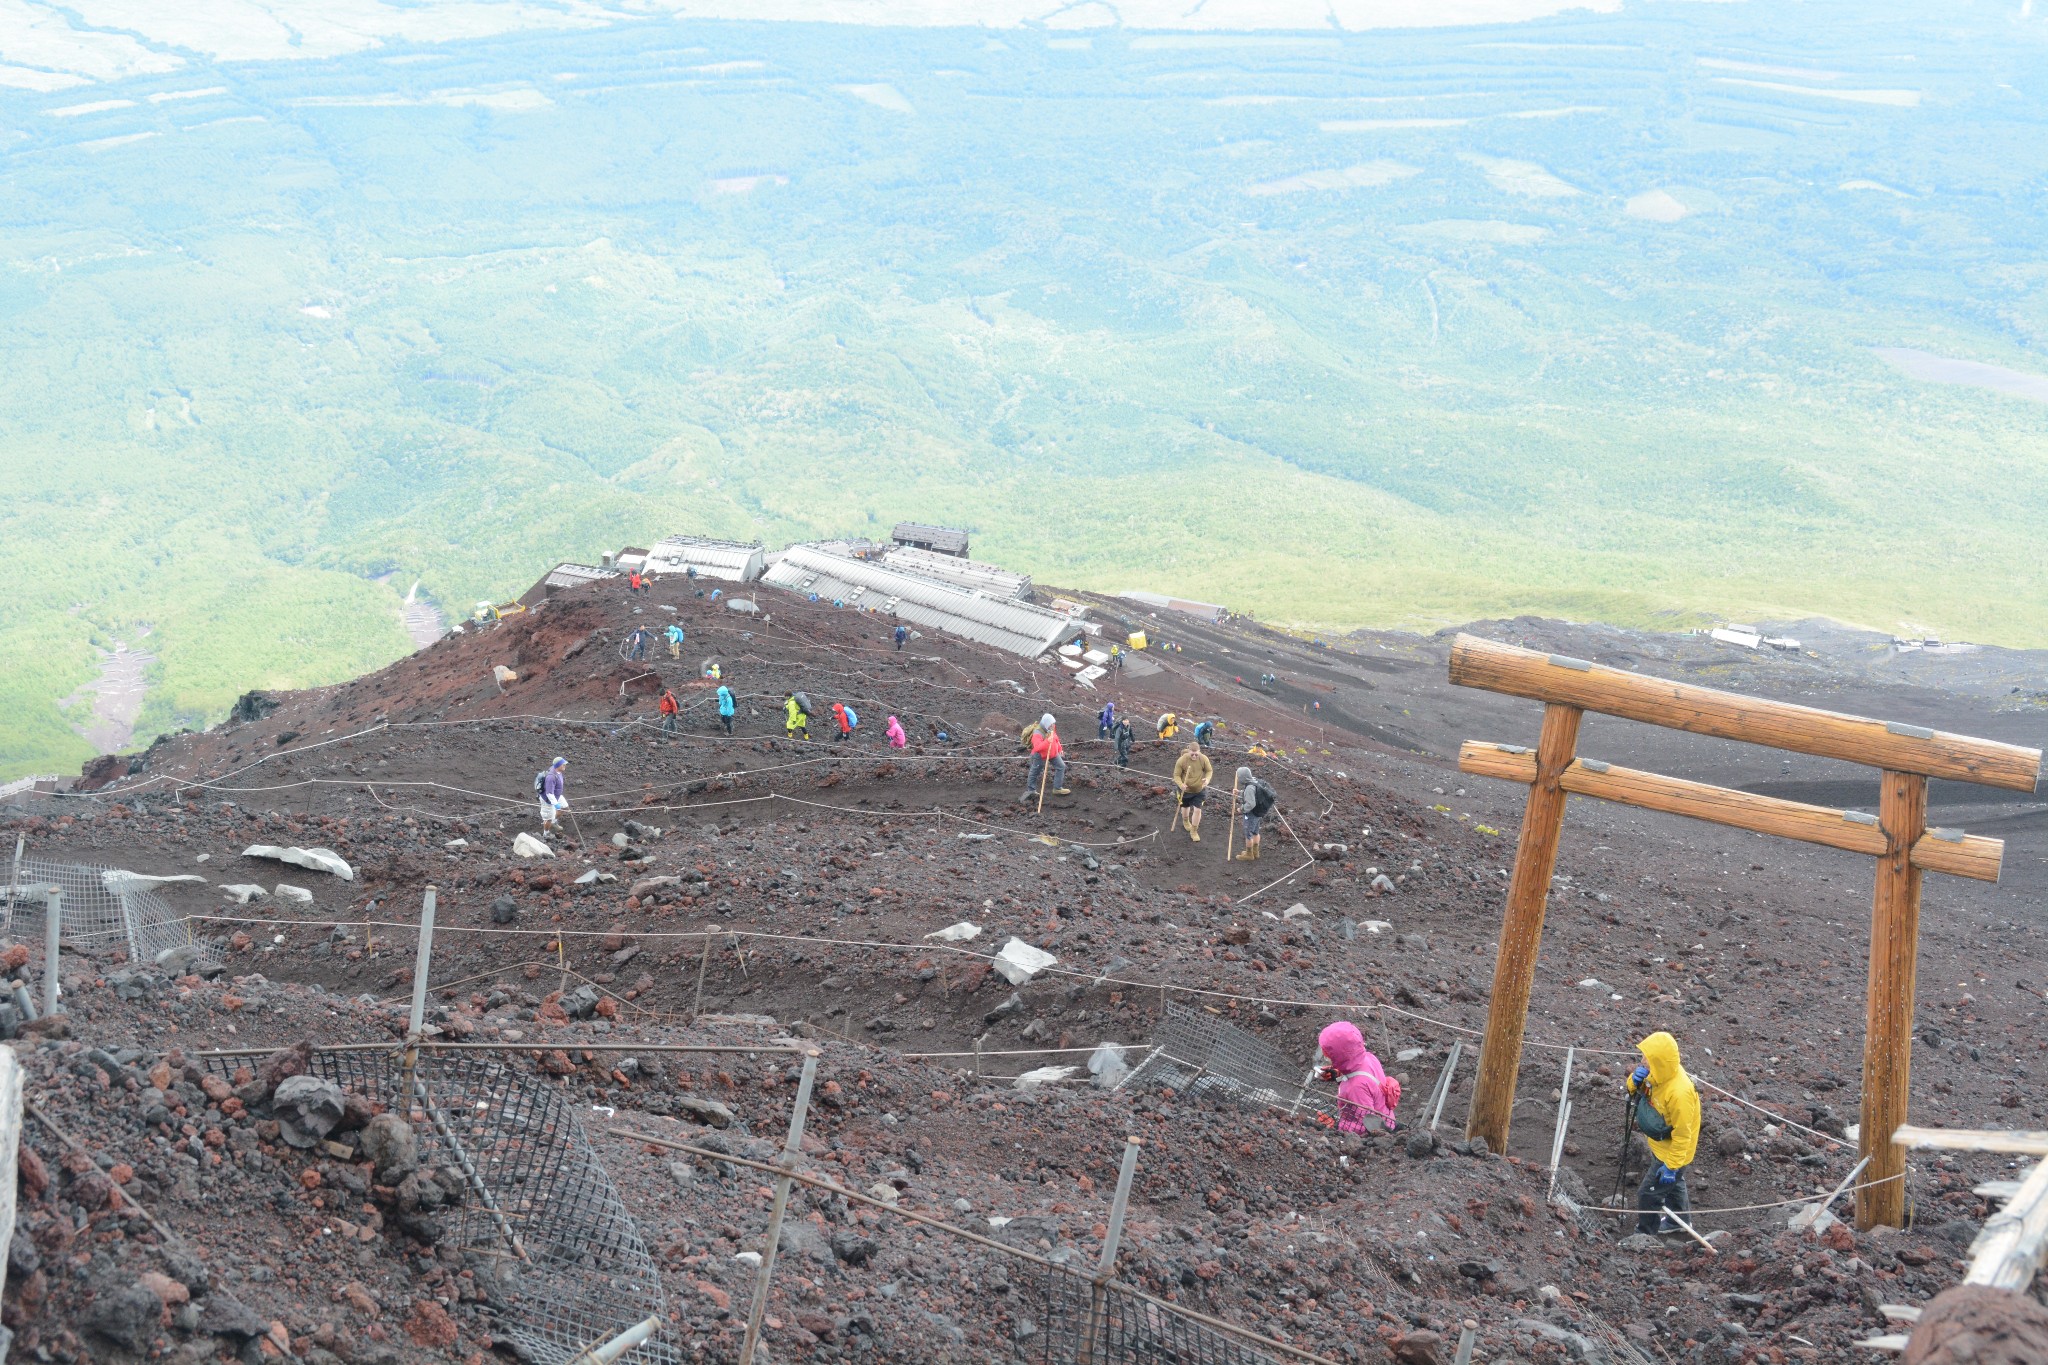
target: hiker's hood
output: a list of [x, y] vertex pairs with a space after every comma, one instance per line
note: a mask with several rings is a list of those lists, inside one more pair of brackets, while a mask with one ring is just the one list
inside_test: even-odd
[[1679, 1049], [1674, 1037], [1669, 1032], [1657, 1031], [1644, 1038], [1637, 1046], [1649, 1069], [1649, 1078], [1652, 1086], [1661, 1086], [1676, 1078], [1682, 1071]]
[[1355, 1025], [1347, 1021], [1339, 1021], [1326, 1026], [1319, 1034], [1318, 1043], [1323, 1054], [1339, 1073], [1350, 1073], [1362, 1069], [1366, 1051], [1362, 1036]]

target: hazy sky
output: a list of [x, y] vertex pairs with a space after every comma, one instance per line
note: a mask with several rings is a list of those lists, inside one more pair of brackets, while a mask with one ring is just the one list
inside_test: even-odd
[[1621, 0], [1213, 0], [1195, 5], [1186, 0], [1099, 0], [599, 0], [452, 0], [400, 6], [373, 0], [146, 0], [0, 0], [0, 86], [51, 92], [128, 76], [172, 72], [194, 62], [321, 59], [393, 44], [441, 43], [532, 29], [598, 27], [666, 13], [677, 17], [828, 22], [874, 25], [1015, 27], [1029, 24], [1068, 31], [1114, 26], [1156, 30], [1359, 29], [1510, 22], [1571, 10], [1615, 11]]

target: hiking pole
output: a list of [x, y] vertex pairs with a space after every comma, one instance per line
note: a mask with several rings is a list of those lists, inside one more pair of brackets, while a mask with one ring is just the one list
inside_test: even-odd
[[1229, 826], [1226, 837], [1226, 862], [1231, 861], [1231, 853], [1234, 840], [1236, 814], [1238, 805], [1238, 789], [1234, 782], [1232, 792], [1232, 798], [1229, 821]]
[[1624, 1207], [1624, 1200], [1626, 1181], [1626, 1162], [1634, 1129], [1634, 1095], [1628, 1095], [1624, 1112], [1624, 1134], [1618, 1161], [1616, 1186], [1612, 1201], [1615, 1208]]

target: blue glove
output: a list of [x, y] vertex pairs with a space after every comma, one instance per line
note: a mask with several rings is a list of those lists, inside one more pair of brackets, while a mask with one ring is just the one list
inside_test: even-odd
[[1675, 1183], [1677, 1176], [1675, 1171], [1660, 1164], [1655, 1182], [1661, 1186]]
[[1631, 1074], [1629, 1088], [1634, 1090], [1642, 1087], [1648, 1078], [1649, 1070], [1646, 1065], [1638, 1065]]

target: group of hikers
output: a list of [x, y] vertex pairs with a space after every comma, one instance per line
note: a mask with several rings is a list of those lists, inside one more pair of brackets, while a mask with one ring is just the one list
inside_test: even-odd
[[[1197, 725], [1174, 765], [1172, 777], [1176, 790], [1176, 807], [1169, 829], [1186, 828], [1192, 842], [1200, 842], [1203, 811], [1216, 771], [1207, 751], [1216, 727], [1206, 719]], [[1047, 795], [1069, 795], [1063, 744], [1054, 715], [1048, 712], [1022, 732], [1021, 739], [1030, 757], [1021, 802], [1030, 803]], [[1245, 765], [1235, 770], [1231, 791], [1232, 809], [1239, 822], [1245, 847], [1233, 859], [1253, 862], [1261, 856], [1261, 830], [1264, 819], [1274, 813], [1278, 793]], [[1128, 719], [1119, 714], [1113, 700], [1098, 713], [1098, 739], [1114, 742], [1118, 767], [1128, 767], [1133, 734]], [[1178, 737], [1180, 718], [1170, 711], [1160, 716], [1153, 729], [1161, 741]]]
[[[785, 692], [783, 703], [787, 738], [808, 741], [813, 708], [810, 698], [802, 691]], [[830, 737], [833, 743], [855, 739], [861, 722], [854, 707], [843, 701], [834, 701], [828, 710], [834, 725]], [[889, 748], [900, 749], [907, 747], [907, 735], [898, 717], [892, 714], [887, 717], [883, 737]]]
[[[1637, 1191], [1638, 1233], [1653, 1235], [1684, 1231], [1679, 1222], [1691, 1208], [1685, 1173], [1696, 1157], [1703, 1110], [1696, 1084], [1683, 1067], [1676, 1039], [1667, 1031], [1652, 1032], [1636, 1045], [1642, 1059], [1624, 1083], [1630, 1129], [1645, 1137], [1651, 1158]], [[1323, 1064], [1317, 1078], [1337, 1087], [1336, 1116], [1322, 1115], [1318, 1121], [1343, 1133], [1368, 1133], [1368, 1121], [1376, 1119], [1386, 1132], [1398, 1131], [1396, 1112], [1402, 1091], [1397, 1079], [1387, 1076], [1378, 1057], [1368, 1050], [1358, 1027], [1347, 1020], [1326, 1025], [1317, 1039]]]

